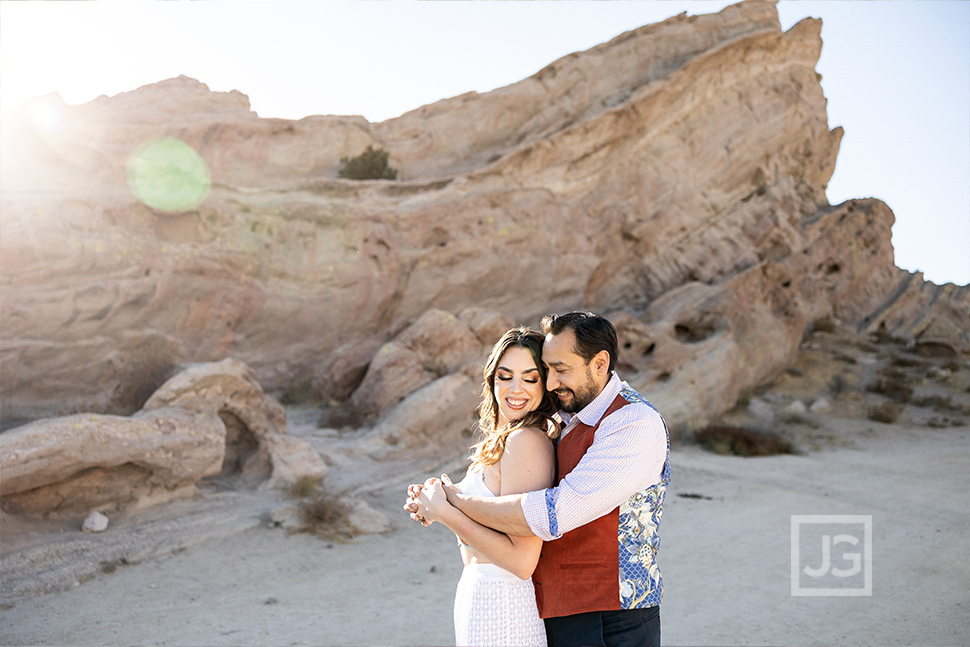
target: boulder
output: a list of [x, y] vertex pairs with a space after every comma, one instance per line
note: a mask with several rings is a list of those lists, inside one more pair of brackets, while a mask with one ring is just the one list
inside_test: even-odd
[[383, 345], [374, 356], [363, 379], [349, 400], [359, 421], [373, 421], [386, 415], [405, 398], [442, 375], [467, 371], [469, 363], [480, 362], [485, 351], [477, 336], [456, 316], [440, 310], [432, 309], [404, 328], [389, 342]]
[[832, 412], [833, 406], [831, 402], [826, 398], [822, 397], [815, 400], [812, 403], [809, 407], [809, 411], [818, 414], [827, 414]]
[[795, 400], [781, 409], [783, 413], [793, 416], [799, 416], [806, 413], [808, 409], [802, 401], [798, 400]]
[[74, 514], [108, 506], [123, 508], [161, 501], [195, 492], [195, 483], [202, 478], [219, 474], [225, 452], [225, 428], [216, 411], [192, 411], [180, 408], [161, 407], [129, 417], [83, 414], [42, 420], [0, 433], [0, 466], [3, 472], [0, 491], [4, 511], [11, 513], [42, 514]]
[[109, 522], [108, 517], [101, 513], [93, 510], [85, 519], [82, 525], [82, 532], [96, 533], [103, 532], [108, 528]]
[[395, 407], [367, 436], [367, 442], [379, 441], [372, 454], [375, 458], [384, 459], [405, 457], [409, 459], [433, 457], [444, 460], [459, 454], [472, 443], [472, 438], [478, 418], [475, 412], [480, 402], [480, 385], [463, 374], [455, 373], [438, 379], [416, 391]]
[[225, 450], [220, 475], [235, 481], [264, 489], [289, 487], [301, 477], [323, 478], [328, 470], [324, 461], [305, 441], [289, 435], [284, 408], [277, 402], [265, 394], [250, 367], [234, 359], [226, 359], [219, 362], [190, 366], [161, 386], [145, 404], [143, 411], [150, 411], [158, 407], [178, 407], [191, 411], [216, 413], [225, 424]]
[[456, 371], [460, 366], [470, 359], [475, 359], [482, 353], [482, 344], [474, 333], [456, 315], [437, 309], [431, 309], [422, 314], [419, 318], [396, 337], [394, 341], [416, 352], [423, 365], [439, 376]]
[[370, 506], [365, 500], [352, 500], [348, 503], [350, 509], [347, 520], [350, 529], [356, 534], [367, 534], [384, 533], [392, 530], [393, 526], [389, 518], [385, 513]]
[[129, 417], [95, 414], [83, 414], [40, 420], [0, 434], [0, 467], [4, 471], [0, 487], [3, 510], [8, 513], [38, 515], [74, 515], [93, 508], [133, 509], [196, 493], [196, 482], [210, 476], [244, 488], [287, 488], [302, 477], [322, 478], [328, 469], [322, 459], [305, 441], [289, 435], [282, 406], [264, 394], [249, 367], [230, 358], [221, 362], [188, 367], [163, 384], [140, 411]]
[[747, 412], [757, 421], [763, 425], [768, 426], [774, 423], [775, 419], [775, 413], [771, 405], [759, 398], [752, 398], [747, 407]]
[[517, 325], [513, 319], [499, 312], [473, 306], [465, 308], [458, 313], [457, 318], [463, 323], [474, 333], [480, 344], [489, 349], [498, 341], [505, 332]]
[[347, 400], [361, 383], [373, 358], [383, 344], [382, 338], [372, 337], [347, 343], [337, 348], [334, 352], [315, 372], [311, 389], [314, 398], [326, 402]]
[[368, 367], [366, 374], [349, 401], [354, 410], [359, 421], [373, 420], [385, 415], [408, 395], [435, 379], [435, 373], [426, 367], [418, 353], [393, 340], [381, 346]]

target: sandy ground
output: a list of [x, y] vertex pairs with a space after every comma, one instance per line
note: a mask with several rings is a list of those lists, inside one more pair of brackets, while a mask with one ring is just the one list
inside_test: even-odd
[[[719, 456], [688, 446], [672, 451], [673, 478], [665, 508], [660, 562], [666, 580], [662, 617], [665, 645], [970, 645], [970, 428], [935, 429], [846, 420], [838, 422], [837, 443], [803, 455], [748, 458]], [[254, 518], [246, 529], [93, 577], [67, 591], [21, 600], [0, 611], [2, 645], [453, 645], [451, 605], [460, 565], [453, 536], [440, 526], [425, 529], [409, 521], [400, 509], [405, 479], [378, 492], [370, 502], [393, 516], [396, 530], [342, 544], [268, 527]], [[871, 596], [792, 596], [792, 515], [872, 515]], [[821, 565], [822, 534], [861, 536], [863, 525], [800, 525], [798, 567]], [[801, 587], [865, 587], [862, 575], [838, 579], [828, 573], [815, 580], [798, 575]], [[864, 543], [832, 547], [831, 566], [850, 569], [853, 551], [862, 554]]]

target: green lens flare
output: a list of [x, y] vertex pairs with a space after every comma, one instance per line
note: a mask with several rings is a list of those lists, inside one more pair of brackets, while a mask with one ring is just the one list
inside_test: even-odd
[[170, 212], [178, 212], [196, 208], [207, 196], [211, 187], [211, 176], [205, 161], [193, 148], [181, 140], [171, 137], [162, 137], [143, 143], [129, 158], [127, 166], [127, 176], [129, 187], [137, 198], [149, 207]]

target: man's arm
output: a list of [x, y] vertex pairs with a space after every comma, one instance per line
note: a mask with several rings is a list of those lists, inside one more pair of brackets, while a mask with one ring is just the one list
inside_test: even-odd
[[[662, 417], [650, 407], [630, 404], [614, 414], [615, 418], [598, 430], [596, 439], [574, 470], [554, 488], [529, 493], [489, 498], [464, 496], [444, 477], [449, 502], [475, 521], [499, 531], [520, 536], [535, 535], [547, 541], [559, 538], [564, 533], [581, 526], [609, 512], [639, 490], [659, 482], [662, 467], [666, 459], [667, 433]], [[529, 507], [532, 516], [526, 518], [525, 507]]]
[[663, 419], [654, 409], [642, 404], [631, 404], [622, 408], [601, 423], [594, 441], [576, 467], [553, 488], [523, 495], [523, 513], [534, 534], [546, 541], [557, 539], [564, 534], [606, 514], [621, 504], [636, 492], [659, 482], [663, 464], [666, 459], [667, 435]]
[[522, 507], [523, 494], [515, 494], [496, 497], [479, 497], [462, 495], [451, 482], [447, 475], [441, 476], [448, 496], [448, 501], [470, 518], [483, 525], [508, 535], [523, 536], [534, 535], [525, 518]]

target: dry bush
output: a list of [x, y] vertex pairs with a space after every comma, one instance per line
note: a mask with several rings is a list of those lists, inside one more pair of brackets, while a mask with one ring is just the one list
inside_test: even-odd
[[945, 362], [942, 366], [942, 368], [949, 370], [953, 373], [957, 373], [962, 369], [960, 362], [955, 359], [952, 359]]
[[828, 384], [828, 387], [833, 396], [837, 396], [845, 392], [852, 390], [851, 384], [849, 380], [845, 375], [840, 373], [832, 377]]
[[317, 492], [317, 488], [320, 484], [320, 480], [316, 478], [308, 476], [301, 476], [291, 487], [291, 495], [295, 498], [305, 498], [313, 496]]
[[829, 333], [834, 333], [837, 329], [837, 323], [830, 317], [816, 318], [812, 323], [812, 327], [813, 331], [817, 331]]
[[927, 422], [927, 427], [935, 428], [958, 427], [966, 425], [966, 421], [959, 417], [952, 419], [948, 417], [942, 417], [932, 416]]
[[304, 525], [303, 531], [330, 539], [349, 539], [354, 536], [347, 522], [351, 511], [350, 505], [346, 502], [341, 494], [322, 491], [310, 498], [300, 502], [301, 519]]
[[696, 441], [702, 446], [718, 454], [730, 454], [747, 457], [794, 453], [794, 448], [789, 441], [776, 435], [746, 428], [720, 425], [712, 425], [698, 432], [695, 437]]
[[897, 369], [890, 368], [879, 373], [875, 382], [869, 385], [866, 389], [870, 392], [882, 394], [890, 398], [899, 402], [909, 402], [913, 395], [913, 388], [906, 383], [906, 377], [904, 373]]
[[336, 493], [326, 490], [319, 479], [308, 477], [302, 477], [293, 484], [290, 494], [299, 500], [298, 507], [302, 526], [300, 531], [310, 533], [327, 539], [342, 541], [351, 539], [354, 535], [348, 521], [352, 508], [344, 497], [344, 492]]
[[906, 406], [896, 402], [886, 402], [869, 408], [868, 413], [868, 418], [875, 421], [891, 424], [896, 422]]
[[790, 425], [804, 425], [815, 429], [820, 428], [822, 424], [818, 417], [809, 412], [782, 411], [778, 415], [779, 422]]
[[370, 144], [363, 153], [355, 157], [349, 157], [341, 158], [337, 177], [357, 180], [380, 179], [393, 180], [397, 179], [398, 170], [389, 166], [389, 153], [382, 148], [374, 149]]
[[906, 368], [916, 367], [925, 368], [931, 364], [927, 360], [907, 355], [894, 354], [890, 356], [889, 363], [892, 366]]
[[912, 401], [915, 406], [928, 408], [932, 408], [938, 411], [947, 411], [953, 409], [952, 396], [947, 396], [930, 395], [917, 398]]
[[953, 412], [966, 415], [970, 415], [970, 406], [964, 405], [958, 402], [954, 402], [952, 396], [928, 395], [913, 400], [913, 404], [920, 407], [932, 408], [936, 411], [943, 413], [948, 412]]

